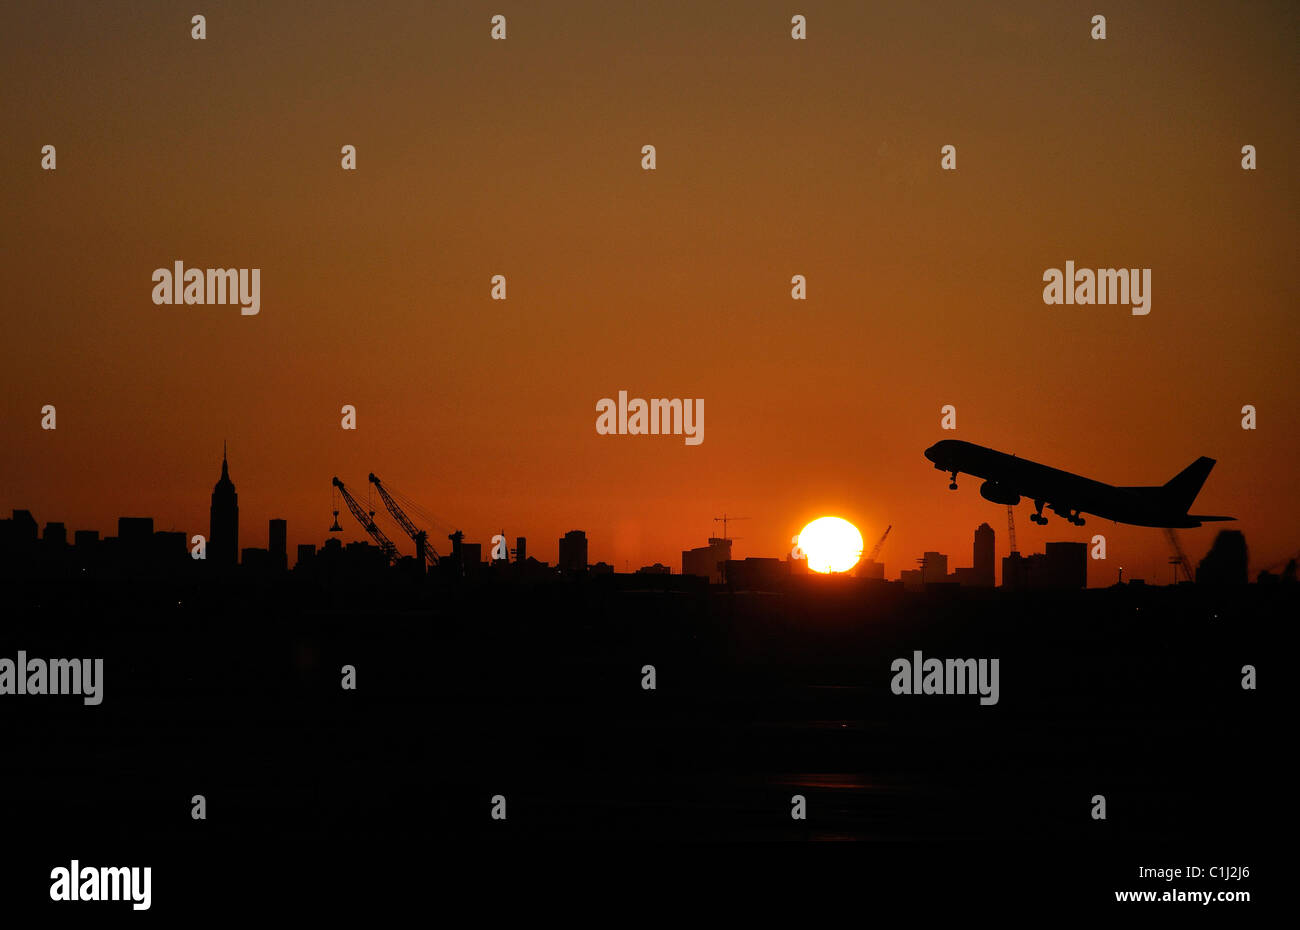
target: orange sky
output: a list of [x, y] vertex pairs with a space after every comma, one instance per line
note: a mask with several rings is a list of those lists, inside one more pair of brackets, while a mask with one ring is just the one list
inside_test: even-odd
[[[893, 523], [884, 555], [891, 578], [929, 548], [969, 566], [972, 529], [987, 519], [1005, 555], [1005, 508], [983, 501], [972, 478], [955, 494], [921, 454], [937, 438], [962, 438], [1118, 484], [1161, 484], [1202, 453], [1220, 460], [1193, 511], [1238, 515], [1256, 570], [1295, 552], [1300, 508], [1295, 324], [1297, 9], [1292, 5], [1106, 3], [1109, 38], [1089, 40], [1090, 5], [978, 4], [736, 3], [362, 4], [282, 5], [204, 2], [208, 40], [189, 39], [191, 8], [162, 3], [0, 9], [3, 318], [0, 507], [113, 533], [117, 515], [153, 515], [159, 527], [204, 532], [224, 437], [240, 501], [241, 546], [266, 546], [268, 518], [287, 518], [290, 545], [326, 539], [333, 474], [361, 490], [372, 470], [475, 541], [528, 535], [531, 554], [553, 561], [563, 531], [586, 529], [592, 557], [635, 569], [703, 543], [722, 511], [753, 518], [733, 526], [737, 556], [779, 556], [807, 520], [831, 512], [857, 523], [870, 544]], [[1101, 524], [1032, 526], [1019, 509], [1020, 549], [1106, 532], [1111, 559], [1089, 566], [1093, 585], [1125, 575], [1169, 580], [1162, 531]], [[178, 259], [190, 267], [261, 267], [262, 313], [250, 318], [227, 306], [154, 306], [150, 273]], [[1041, 274], [1065, 264], [1152, 268], [1153, 310], [1043, 305]], [[622, 389], [637, 397], [704, 397], [706, 438], [596, 436], [595, 402]], [[1182, 532], [1194, 560], [1208, 548], [1216, 527]], [[508, 15], [508, 41], [488, 39], [490, 15]], [[793, 11], [808, 16], [809, 40], [788, 38]], [[940, 406], [958, 407], [957, 433], [939, 431]], [[957, 145], [958, 171], [940, 172], [939, 148]], [[358, 146], [358, 172], [339, 169], [342, 144]], [[358, 432], [339, 429], [342, 404], [358, 407]], [[489, 300], [489, 279], [508, 276], [509, 300]], [[793, 274], [808, 276], [809, 300], [789, 299]], [[1239, 149], [1256, 145], [1260, 170], [1241, 171]], [[40, 147], [57, 145], [58, 170], [40, 171]], [[657, 145], [658, 170], [640, 170], [640, 147]], [[57, 405], [58, 430], [40, 430], [40, 408]], [[1259, 430], [1242, 431], [1239, 409], [1257, 406]]]

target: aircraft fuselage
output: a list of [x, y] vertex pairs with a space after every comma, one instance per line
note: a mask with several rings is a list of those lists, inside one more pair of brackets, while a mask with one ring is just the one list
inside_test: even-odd
[[[1196, 482], [1190, 497], [1186, 497], [1186, 488], [1171, 487], [1179, 478], [1164, 486], [1125, 487], [1111, 485], [964, 441], [944, 439], [927, 449], [925, 454], [935, 467], [953, 475], [963, 473], [986, 479], [980, 491], [987, 500], [1014, 506], [1023, 497], [1033, 501], [1040, 510], [1045, 503], [1054, 513], [1080, 524], [1079, 514], [1086, 513], [1118, 522], [1141, 526], [1180, 528], [1200, 526], [1202, 517], [1187, 512], [1200, 484]], [[1204, 459], [1195, 463], [1207, 474], [1214, 460]]]

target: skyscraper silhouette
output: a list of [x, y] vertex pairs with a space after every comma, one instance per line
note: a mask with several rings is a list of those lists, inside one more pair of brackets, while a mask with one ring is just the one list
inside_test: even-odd
[[287, 522], [283, 519], [271, 519], [269, 523], [269, 542], [268, 546], [272, 570], [283, 573], [288, 568], [287, 557]]
[[221, 477], [214, 487], [211, 499], [209, 537], [207, 545], [207, 558], [221, 566], [235, 566], [238, 559], [238, 510], [236, 489], [229, 476], [225, 448], [223, 443], [223, 459]]
[[978, 586], [992, 587], [995, 582], [995, 533], [987, 522], [981, 524], [975, 531], [973, 551], [973, 563], [975, 582]]

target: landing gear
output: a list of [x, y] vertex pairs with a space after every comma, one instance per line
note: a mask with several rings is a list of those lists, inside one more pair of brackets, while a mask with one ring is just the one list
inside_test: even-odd
[[[1051, 510], [1071, 524], [1082, 527], [1086, 522], [1082, 517], [1080, 511], [1057, 505], [1052, 505]], [[1044, 506], [1044, 501], [1034, 500], [1037, 513], [1030, 516], [1030, 520], [1041, 525], [1046, 525], [1048, 521], [1046, 517], [1041, 514]]]
[[958, 486], [956, 480], [958, 472], [953, 470], [951, 473], [951, 482], [949, 486], [949, 490], [957, 490]]
[[1062, 507], [1058, 506], [1052, 506], [1052, 510], [1072, 525], [1083, 526], [1086, 522], [1081, 516], [1080, 511], [1067, 507]]

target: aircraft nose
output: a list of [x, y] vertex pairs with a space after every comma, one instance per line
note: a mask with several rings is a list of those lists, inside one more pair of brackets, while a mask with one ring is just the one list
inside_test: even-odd
[[936, 469], [949, 470], [950, 447], [943, 440], [925, 450], [924, 456], [933, 463]]

